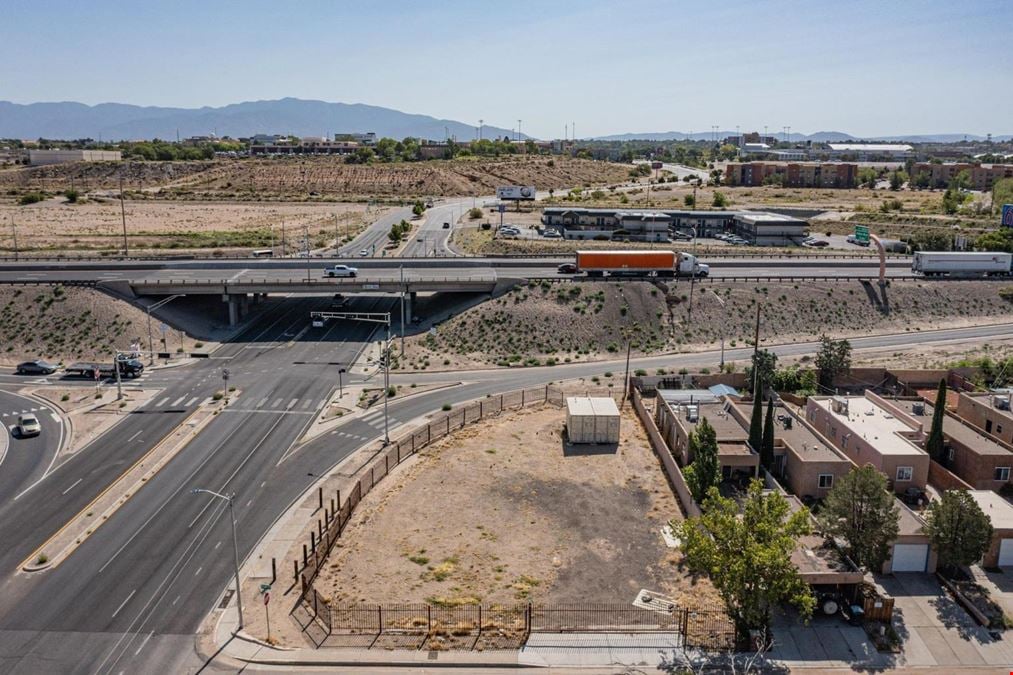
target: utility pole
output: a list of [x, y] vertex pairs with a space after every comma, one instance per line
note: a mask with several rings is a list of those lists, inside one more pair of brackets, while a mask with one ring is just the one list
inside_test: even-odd
[[386, 325], [384, 348], [382, 353], [384, 365], [384, 389], [383, 393], [384, 409], [384, 438], [383, 445], [386, 446], [390, 444], [389, 431], [388, 405], [389, 393], [390, 341], [391, 343], [390, 326], [390, 318], [388, 313]]
[[281, 257], [285, 257], [286, 251], [286, 238], [285, 223], [282, 219], [281, 226]]
[[122, 379], [120, 370], [121, 354], [120, 350], [116, 350], [114, 357], [114, 371], [116, 379], [117, 389], [117, 400], [122, 400]]
[[521, 129], [521, 124], [522, 120], [518, 118], [517, 133], [517, 139], [518, 143], [520, 141]]
[[233, 506], [235, 492], [228, 496], [204, 489], [198, 488], [194, 488], [191, 494], [208, 494], [215, 498], [224, 500], [228, 502], [230, 518], [232, 526], [233, 541], [234, 545], [234, 566], [238, 615], [238, 625], [236, 631], [237, 634], [244, 626], [239, 567], [239, 563], [238, 542], [236, 530], [236, 521]]
[[484, 120], [480, 118], [479, 123], [480, 121], [479, 130], [479, 140], [483, 140], [483, 132]]
[[311, 283], [310, 249], [309, 244], [310, 243], [308, 231], [308, 225], [304, 225], [304, 251], [306, 259], [307, 283]]
[[753, 393], [754, 397], [760, 395], [759, 388], [759, 372], [758, 363], [759, 341], [760, 321], [761, 303], [757, 302], [757, 307], [754, 338], [753, 371], [754, 386]]
[[400, 283], [401, 289], [400, 298], [401, 320], [400, 332], [401, 344], [400, 354], [403, 358], [405, 354], [405, 300], [405, 292], [404, 269], [402, 264], [399, 268], [400, 272]]
[[17, 238], [17, 231], [14, 217], [13, 212], [10, 217], [11, 226], [13, 239], [14, 255], [15, 261], [18, 261], [19, 257], [19, 250]]
[[125, 214], [125, 210], [123, 190], [123, 172], [121, 171], [119, 175], [119, 195], [121, 207], [121, 214], [123, 234], [123, 239], [124, 257], [128, 257], [129, 253], [127, 235], [127, 228]]
[[629, 370], [631, 351], [631, 342], [628, 334], [626, 335], [627, 343], [627, 349], [625, 366], [624, 387], [623, 401], [622, 405], [624, 406], [628, 394], [630, 378], [629, 377]]

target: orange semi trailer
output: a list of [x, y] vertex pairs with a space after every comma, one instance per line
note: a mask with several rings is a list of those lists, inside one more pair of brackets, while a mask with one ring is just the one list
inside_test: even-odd
[[668, 251], [639, 250], [629, 251], [577, 251], [576, 256], [577, 271], [585, 273], [589, 276], [603, 276], [607, 274], [611, 276], [644, 276], [655, 275], [660, 277], [683, 276], [706, 276], [709, 272], [709, 266], [701, 263], [693, 255]]

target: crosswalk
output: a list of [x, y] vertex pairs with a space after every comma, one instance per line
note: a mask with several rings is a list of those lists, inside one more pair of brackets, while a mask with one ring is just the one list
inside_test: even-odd
[[41, 405], [39, 406], [26, 407], [18, 409], [4, 411], [0, 412], [0, 419], [7, 421], [16, 421], [18, 416], [25, 414], [33, 413], [40, 416], [48, 413], [55, 423], [60, 423], [61, 419], [55, 411], [47, 406]]
[[306, 415], [316, 415], [327, 403], [327, 398], [319, 399], [312, 397], [301, 398], [297, 397], [293, 398], [265, 396], [258, 399], [244, 399], [241, 404], [226, 409], [227, 412], [262, 413]]
[[148, 404], [141, 408], [145, 410], [164, 409], [189, 408], [195, 405], [203, 397], [183, 395], [179, 397], [167, 396], [157, 396], [151, 400]]
[[[384, 415], [382, 409], [364, 415], [360, 420], [372, 428], [378, 430], [383, 430], [384, 426]], [[389, 421], [392, 426], [395, 421], [391, 417]]]

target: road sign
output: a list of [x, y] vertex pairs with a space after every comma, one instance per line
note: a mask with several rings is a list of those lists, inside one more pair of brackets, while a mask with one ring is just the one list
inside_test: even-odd
[[866, 243], [870, 241], [870, 234], [868, 226], [856, 225], [855, 228], [855, 237], [858, 242]]
[[1004, 204], [1002, 208], [1002, 217], [1001, 222], [1002, 226], [1007, 227], [1013, 227], [1013, 204]]

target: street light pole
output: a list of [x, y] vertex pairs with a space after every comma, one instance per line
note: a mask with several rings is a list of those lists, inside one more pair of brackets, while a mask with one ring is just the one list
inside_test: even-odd
[[222, 499], [228, 502], [232, 531], [234, 547], [234, 566], [237, 604], [239, 619], [237, 633], [244, 627], [243, 611], [239, 567], [239, 556], [236, 523], [233, 506], [235, 493], [228, 496], [209, 490], [198, 488], [194, 488], [191, 494], [208, 494], [215, 498]]
[[15, 261], [19, 261], [19, 251], [17, 237], [17, 231], [14, 216], [12, 212], [10, 219], [13, 239], [14, 255]]
[[389, 393], [390, 339], [390, 320], [388, 315], [388, 319], [386, 325], [386, 331], [383, 354], [384, 366], [384, 389], [383, 393], [384, 409], [384, 447], [390, 444], [389, 433], [388, 404]]
[[404, 271], [403, 264], [400, 268], [400, 279], [401, 291], [400, 298], [401, 320], [400, 332], [401, 344], [400, 355], [404, 358], [405, 350], [405, 292]]
[[121, 170], [119, 177], [119, 195], [121, 207], [121, 214], [123, 234], [123, 239], [124, 257], [129, 257], [128, 241], [127, 236], [127, 228], [125, 216], [125, 210], [123, 190], [123, 175]]

